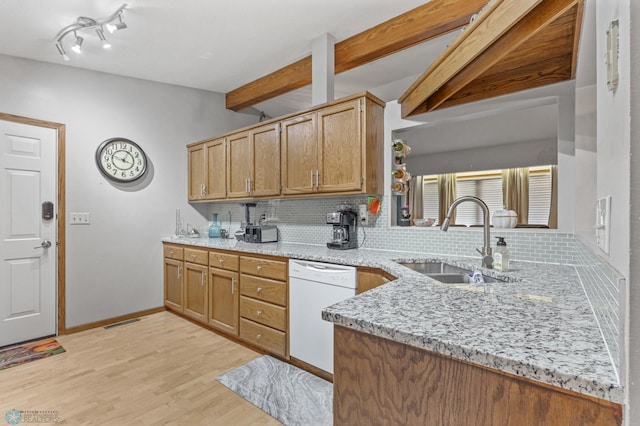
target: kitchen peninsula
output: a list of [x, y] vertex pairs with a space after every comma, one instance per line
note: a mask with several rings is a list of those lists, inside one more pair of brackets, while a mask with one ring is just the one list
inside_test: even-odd
[[[347, 421], [367, 422], [379, 415], [372, 407], [378, 405], [390, 423], [410, 423], [419, 419], [452, 419], [451, 413], [465, 414], [461, 404], [488, 400], [512, 421], [528, 409], [537, 415], [531, 421], [564, 412], [574, 419], [590, 418], [598, 424], [619, 424], [623, 392], [597, 324], [573, 266], [514, 261], [513, 272], [502, 273], [499, 277], [513, 281], [479, 286], [442, 284], [396, 263], [414, 261], [437, 260], [468, 267], [477, 264], [477, 258], [444, 258], [427, 254], [363, 249], [337, 253], [322, 246], [286, 243], [250, 244], [233, 240], [176, 238], [167, 236], [162, 242], [190, 246], [349, 265], [379, 268], [399, 279], [324, 309], [323, 318], [336, 324], [334, 421], [338, 425]], [[437, 413], [424, 411], [429, 405], [428, 396], [443, 390], [466, 393], [468, 388], [474, 398], [438, 401], [446, 412]], [[488, 409], [478, 409], [486, 421], [505, 418]], [[435, 357], [438, 362], [423, 364], [425, 356]], [[460, 373], [465, 367], [476, 371], [471, 373]], [[439, 378], [434, 384], [426, 381], [431, 377]], [[523, 397], [529, 408], [518, 402]], [[488, 274], [496, 276], [496, 272], [484, 270]]]

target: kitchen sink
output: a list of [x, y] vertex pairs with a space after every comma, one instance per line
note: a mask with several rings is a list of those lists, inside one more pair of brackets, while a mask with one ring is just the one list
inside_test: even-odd
[[[471, 270], [462, 268], [442, 262], [422, 262], [416, 263], [406, 262], [399, 262], [401, 265], [414, 270], [440, 282], [451, 284], [470, 283], [471, 279], [470, 275], [472, 272]], [[496, 278], [483, 275], [484, 283], [498, 283], [507, 282], [507, 281]]]

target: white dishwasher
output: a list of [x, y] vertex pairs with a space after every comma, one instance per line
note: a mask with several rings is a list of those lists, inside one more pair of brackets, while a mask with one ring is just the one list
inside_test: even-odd
[[322, 319], [321, 312], [324, 308], [349, 298], [355, 296], [357, 285], [357, 276], [355, 267], [300, 260], [289, 259], [289, 299], [290, 317], [289, 322], [290, 344], [290, 352], [291, 356], [333, 374], [333, 324]]

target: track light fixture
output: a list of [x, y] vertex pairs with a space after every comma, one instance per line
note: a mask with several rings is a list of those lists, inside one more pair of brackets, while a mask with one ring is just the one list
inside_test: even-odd
[[60, 30], [56, 37], [56, 47], [59, 53], [65, 61], [69, 61], [69, 56], [67, 55], [62, 42], [66, 35], [73, 33], [74, 39], [74, 43], [71, 48], [75, 53], [80, 54], [82, 50], [82, 46], [84, 38], [77, 33], [80, 32], [91, 33], [94, 29], [101, 42], [104, 49], [109, 49], [111, 45], [105, 36], [104, 30], [105, 26], [110, 33], [123, 29], [128, 27], [122, 20], [122, 14], [127, 6], [126, 2], [111, 15], [107, 17], [97, 19], [85, 17], [78, 17], [75, 23], [67, 26]]

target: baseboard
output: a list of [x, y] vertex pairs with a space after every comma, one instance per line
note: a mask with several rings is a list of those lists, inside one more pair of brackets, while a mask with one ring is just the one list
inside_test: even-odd
[[156, 313], [165, 311], [166, 310], [164, 306], [160, 307], [154, 308], [120, 316], [102, 320], [77, 326], [66, 328], [65, 334], [71, 334], [95, 328], [101, 327], [115, 323], [120, 322], [139, 317], [149, 315]]

